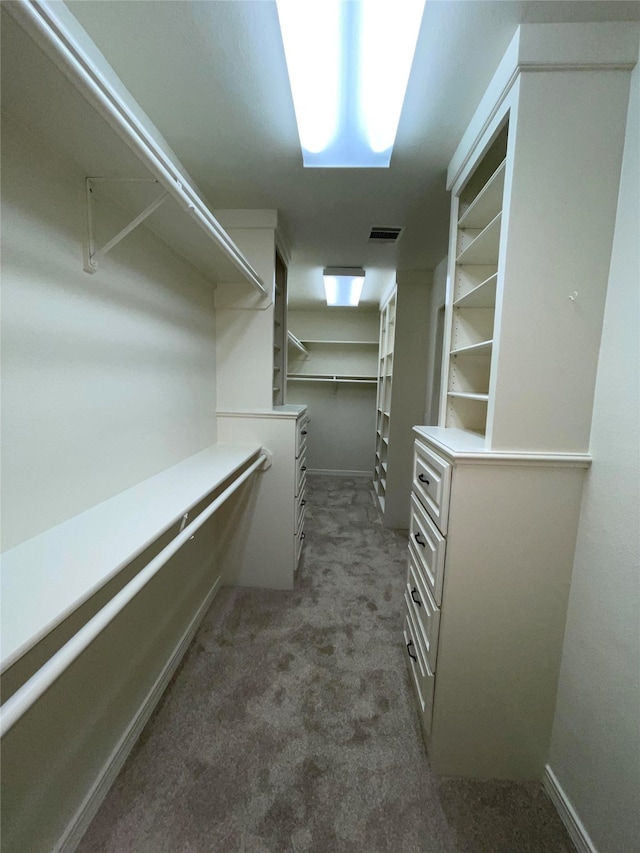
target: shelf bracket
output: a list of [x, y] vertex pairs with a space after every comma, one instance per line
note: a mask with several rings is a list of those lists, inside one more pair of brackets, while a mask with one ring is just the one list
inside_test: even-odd
[[136, 217], [110, 240], [100, 248], [96, 248], [94, 235], [93, 188], [96, 182], [141, 183], [160, 183], [154, 179], [139, 178], [103, 178], [87, 177], [85, 181], [87, 218], [88, 238], [88, 249], [84, 266], [84, 270], [89, 273], [95, 273], [98, 268], [98, 259], [104, 256], [124, 238], [142, 223], [164, 203], [169, 195], [168, 191], [164, 192], [152, 202]]

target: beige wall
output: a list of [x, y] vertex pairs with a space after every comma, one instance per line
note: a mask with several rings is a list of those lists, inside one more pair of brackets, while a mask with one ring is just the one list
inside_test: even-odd
[[640, 421], [639, 336], [640, 132], [640, 73], [637, 66], [633, 73], [621, 183], [598, 371], [590, 448], [594, 458], [584, 491], [572, 582], [549, 765], [599, 853], [628, 853], [640, 849], [640, 589], [638, 520], [640, 516], [640, 447], [638, 434]]
[[[288, 382], [287, 403], [308, 404], [310, 421], [307, 449], [307, 466], [311, 470], [363, 472], [372, 475], [375, 449], [375, 421], [376, 385], [358, 386], [350, 384]], [[379, 340], [379, 312], [354, 308], [327, 308], [306, 311], [292, 310], [288, 311], [288, 327], [298, 338], [342, 340]], [[352, 358], [344, 372], [363, 373]], [[377, 365], [374, 361], [372, 372], [375, 376]], [[293, 353], [290, 349], [290, 360]]]
[[[2, 210], [3, 252], [2, 295], [2, 548], [6, 549], [65, 520], [176, 463], [215, 442], [215, 353], [213, 287], [142, 227], [129, 236], [101, 261], [99, 271], [92, 276], [83, 271], [84, 191], [83, 177], [30, 135], [3, 118], [2, 169]], [[105, 242], [129, 220], [125, 214], [100, 203], [97, 214], [100, 238]]]

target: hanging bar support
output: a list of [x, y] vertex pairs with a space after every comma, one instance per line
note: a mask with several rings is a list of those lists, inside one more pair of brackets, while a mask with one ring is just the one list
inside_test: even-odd
[[[88, 256], [85, 271], [93, 274], [98, 268], [98, 259], [104, 256], [125, 237], [135, 229], [163, 204], [169, 195], [168, 191], [164, 192], [101, 248], [95, 249], [93, 218], [93, 184], [97, 182], [108, 182], [112, 179], [104, 178], [85, 178], [86, 194], [88, 237]], [[159, 183], [155, 179], [133, 179], [113, 179], [116, 182], [146, 182]]]

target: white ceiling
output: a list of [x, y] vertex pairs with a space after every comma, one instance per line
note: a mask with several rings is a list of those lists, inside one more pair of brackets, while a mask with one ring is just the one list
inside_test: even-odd
[[[205, 195], [212, 208], [277, 208], [283, 233], [291, 247], [289, 274], [290, 304], [297, 307], [322, 303], [322, 266], [363, 266], [367, 271], [363, 304], [375, 304], [397, 270], [432, 269], [447, 253], [449, 199], [444, 185], [448, 162], [511, 37], [520, 22], [639, 20], [640, 3], [601, 0], [428, 0], [390, 168], [386, 169], [303, 169], [275, 5], [271, 0], [132, 0], [71, 0], [67, 4], [150, 118], [154, 122]], [[370, 244], [367, 239], [372, 226], [405, 226], [397, 246]]]

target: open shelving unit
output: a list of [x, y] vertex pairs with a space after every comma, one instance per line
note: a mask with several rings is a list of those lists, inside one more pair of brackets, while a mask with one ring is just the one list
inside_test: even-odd
[[501, 130], [458, 197], [454, 282], [452, 303], [450, 309], [450, 328], [444, 426], [467, 430], [484, 435], [486, 430], [493, 346], [503, 201], [506, 169], [507, 128], [506, 124]]
[[[64, 5], [37, 1], [3, 4], [3, 111], [43, 139], [76, 168], [79, 182], [84, 182], [87, 226], [84, 269], [90, 273], [98, 271], [100, 259], [141, 223], [214, 283], [250, 285], [266, 297], [263, 281], [214, 216], [183, 167]], [[121, 231], [102, 240], [98, 247], [95, 235], [100, 225], [100, 202], [104, 199], [116, 204], [132, 218]]]
[[362, 385], [375, 384], [377, 380], [375, 370], [378, 342], [369, 340], [298, 339], [291, 331], [289, 335], [290, 351], [288, 381], [299, 382], [318, 382], [345, 383]]
[[380, 511], [384, 514], [386, 504], [390, 423], [390, 415], [396, 322], [397, 290], [395, 289], [381, 310], [378, 363], [378, 384], [376, 418], [376, 442], [374, 468], [373, 487]]

